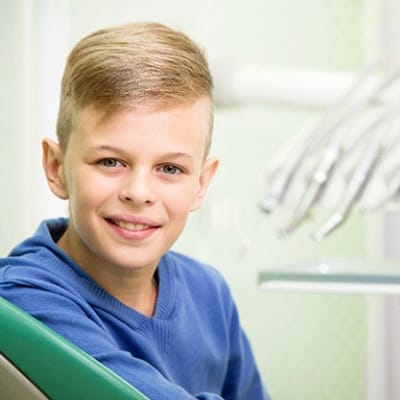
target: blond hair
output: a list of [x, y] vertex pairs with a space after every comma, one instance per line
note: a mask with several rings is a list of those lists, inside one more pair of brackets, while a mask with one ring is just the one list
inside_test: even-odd
[[69, 136], [75, 125], [77, 113], [90, 105], [107, 114], [120, 109], [130, 108], [142, 104], [166, 104], [174, 102], [188, 102], [204, 96], [210, 98], [210, 129], [206, 152], [208, 152], [211, 140], [213, 105], [212, 96], [213, 82], [205, 56], [199, 47], [186, 35], [158, 23], [133, 23], [97, 31], [82, 39], [73, 49], [68, 57], [62, 81], [60, 104], [57, 125], [57, 135], [62, 151], [66, 150]]

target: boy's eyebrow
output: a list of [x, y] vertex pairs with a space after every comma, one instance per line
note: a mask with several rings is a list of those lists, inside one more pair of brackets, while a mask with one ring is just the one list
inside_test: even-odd
[[[127, 153], [125, 150], [111, 145], [98, 145], [96, 146], [89, 146], [88, 150], [93, 151], [110, 151], [120, 153]], [[185, 158], [189, 160], [193, 159], [192, 155], [189, 154], [184, 152], [172, 152], [164, 154], [163, 153], [163, 157], [180, 158]]]

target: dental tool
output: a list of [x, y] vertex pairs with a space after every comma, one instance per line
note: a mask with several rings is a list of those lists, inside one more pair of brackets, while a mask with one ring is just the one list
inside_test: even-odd
[[[375, 88], [371, 94], [358, 103], [346, 109], [346, 105], [362, 87], [370, 76], [372, 72], [382, 65], [382, 60], [366, 68], [360, 75], [352, 87], [348, 90], [337, 105], [326, 112], [322, 117], [317, 125], [311, 132], [305, 144], [299, 152], [292, 159], [293, 161], [283, 165], [280, 172], [276, 175], [269, 187], [268, 192], [264, 195], [260, 204], [260, 208], [265, 212], [270, 213], [280, 204], [287, 193], [290, 186], [300, 166], [309, 153], [324, 141], [329, 140], [329, 138], [340, 126], [360, 112], [370, 101], [375, 99], [390, 85], [392, 81], [398, 78], [400, 71], [396, 71], [390, 75], [391, 76]], [[340, 113], [345, 114], [340, 118]]]
[[311, 235], [316, 241], [320, 241], [335, 229], [341, 225], [347, 218], [356, 202], [362, 194], [376, 166], [384, 148], [379, 141], [374, 141], [366, 150], [362, 156], [345, 190], [342, 200], [334, 213], [324, 224]]
[[[268, 213], [272, 212], [275, 207], [282, 201], [300, 165], [305, 158], [319, 142], [327, 136], [326, 129], [333, 124], [333, 129], [335, 126], [335, 118], [338, 118], [336, 114], [342, 109], [344, 104], [359, 90], [373, 71], [383, 63], [381, 61], [366, 68], [356, 81], [339, 101], [337, 105], [326, 112], [319, 121], [319, 122], [312, 130], [304, 145], [297, 154], [292, 158], [293, 162], [283, 163], [281, 171], [271, 184], [268, 192], [264, 195], [260, 205], [261, 209]], [[332, 128], [327, 131], [333, 131]]]
[[[305, 191], [301, 197], [301, 199], [292, 218], [286, 226], [278, 232], [281, 237], [286, 237], [296, 229], [308, 216], [312, 208], [317, 202], [321, 196], [328, 182], [332, 175], [335, 168], [346, 149], [346, 145], [350, 148], [354, 146], [354, 142], [350, 144], [346, 143], [347, 137], [345, 134], [348, 130], [344, 130], [334, 138], [317, 165], [310, 182], [306, 187]], [[382, 113], [377, 117], [361, 132], [360, 137], [372, 134], [376, 129], [380, 125], [386, 120], [386, 113]], [[353, 141], [359, 142], [361, 138], [357, 138]]]
[[387, 191], [377, 200], [373, 204], [366, 206], [360, 208], [361, 212], [365, 213], [370, 213], [378, 210], [385, 206], [389, 202], [396, 198], [400, 193], [400, 165], [396, 165], [396, 171], [390, 179], [387, 186], [388, 186]]
[[[329, 152], [330, 148], [328, 148], [317, 167], [312, 179], [306, 188], [297, 207], [295, 214], [286, 226], [278, 232], [281, 237], [286, 237], [296, 229], [308, 216], [312, 208], [317, 202], [324, 190], [331, 176], [335, 166], [338, 161], [338, 154], [334, 160]], [[314, 235], [315, 240], [321, 240], [330, 232], [342, 223], [346, 218], [351, 209], [360, 196], [370, 178], [371, 171], [373, 170], [377, 160], [372, 155], [365, 156], [370, 159], [371, 165], [366, 161], [362, 164], [364, 169], [356, 169], [356, 173], [350, 184], [345, 197], [345, 207], [339, 207], [336, 213]], [[368, 135], [375, 131], [377, 127], [383, 123], [393, 112], [398, 110], [396, 103], [395, 106], [389, 107], [390, 112], [386, 109], [362, 134], [362, 136]], [[378, 86], [374, 91], [374, 95], [385, 89], [398, 76], [398, 72]], [[342, 130], [341, 135], [345, 138], [340, 139], [336, 138], [337, 142], [336, 146], [332, 147], [333, 152], [335, 148], [343, 149], [345, 146], [339, 142], [346, 140], [345, 130]], [[353, 113], [361, 111], [360, 104], [359, 104], [349, 112], [345, 119], [353, 116]], [[345, 120], [341, 120], [332, 128], [330, 133], [339, 127]], [[383, 150], [383, 146], [379, 146], [380, 150], [375, 152], [377, 158]], [[363, 102], [362, 107], [366, 105], [369, 100]], [[370, 154], [375, 154], [372, 149]]]
[[[386, 203], [390, 202], [398, 196], [400, 192], [400, 164], [398, 160], [400, 148], [400, 133], [398, 111], [400, 108], [399, 106], [397, 113], [395, 109], [394, 114], [395, 118], [392, 118], [391, 127], [386, 142], [385, 158], [382, 163], [382, 167], [377, 175], [374, 179], [375, 186], [372, 185], [370, 199], [368, 203], [368, 193], [364, 202], [359, 205], [359, 210], [364, 214], [376, 211], [384, 207]], [[375, 199], [373, 196], [375, 193]]]
[[293, 180], [299, 168], [313, 147], [321, 138], [316, 137], [319, 132], [314, 129], [311, 135], [306, 139], [306, 143], [302, 146], [300, 150], [290, 156], [283, 162], [268, 186], [268, 190], [264, 195], [260, 203], [260, 208], [267, 213], [271, 213], [283, 200], [286, 195]]
[[341, 156], [342, 150], [341, 145], [333, 144], [328, 147], [320, 160], [309, 184], [295, 212], [293, 217], [285, 227], [279, 231], [280, 236], [285, 237], [298, 227], [305, 218], [307, 218], [312, 207], [316, 202], [320, 196], [336, 165]]
[[[366, 129], [367, 133], [374, 133], [378, 132], [377, 136], [373, 137], [370, 144], [367, 146], [356, 167], [345, 190], [343, 198], [343, 202], [339, 205], [334, 213], [312, 236], [315, 240], [319, 241], [323, 239], [331, 232], [343, 223], [347, 218], [354, 205], [361, 197], [370, 181], [372, 176], [375, 171], [382, 156], [386, 152], [391, 151], [399, 137], [398, 129], [393, 129], [393, 119], [397, 116], [400, 104], [397, 100], [394, 104], [390, 104], [384, 109], [384, 113], [379, 117]], [[400, 172], [397, 179], [393, 179], [391, 187], [388, 196], [395, 196], [400, 186]]]

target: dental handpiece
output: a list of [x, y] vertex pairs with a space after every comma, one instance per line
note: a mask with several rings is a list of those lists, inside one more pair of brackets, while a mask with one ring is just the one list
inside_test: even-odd
[[341, 147], [336, 144], [328, 146], [328, 147], [320, 160], [314, 173], [313, 173], [311, 182], [307, 187], [296, 209], [294, 216], [284, 228], [279, 231], [280, 236], [286, 236], [299, 226], [308, 216], [311, 209], [321, 195], [326, 183], [329, 179], [341, 155], [342, 151]]
[[343, 197], [339, 205], [333, 214], [312, 236], [315, 240], [320, 241], [335, 229], [341, 225], [347, 218], [354, 205], [363, 192], [373, 172], [384, 149], [381, 143], [375, 142], [366, 149], [347, 186]]

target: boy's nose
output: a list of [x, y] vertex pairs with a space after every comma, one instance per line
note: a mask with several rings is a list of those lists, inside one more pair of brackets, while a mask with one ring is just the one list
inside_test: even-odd
[[135, 205], [151, 204], [154, 203], [156, 197], [155, 194], [150, 173], [142, 170], [135, 171], [126, 178], [120, 190], [120, 198], [122, 201], [131, 203]]

